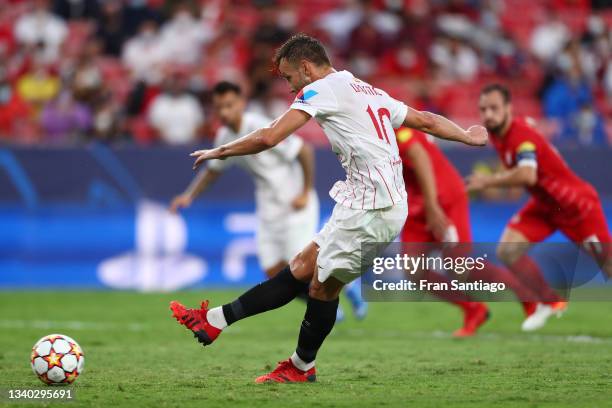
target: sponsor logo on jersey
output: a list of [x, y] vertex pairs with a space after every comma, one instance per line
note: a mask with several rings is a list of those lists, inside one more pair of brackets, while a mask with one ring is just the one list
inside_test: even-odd
[[307, 100], [313, 97], [319, 93], [314, 90], [310, 89], [306, 91], [305, 93], [303, 89], [301, 90], [300, 90], [296, 97], [295, 103], [296, 102], [303, 103], [307, 103]]

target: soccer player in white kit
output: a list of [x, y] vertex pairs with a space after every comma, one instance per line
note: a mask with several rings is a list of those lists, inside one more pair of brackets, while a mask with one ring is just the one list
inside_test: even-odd
[[[314, 160], [312, 148], [295, 135], [291, 135], [272, 148], [255, 155], [231, 157], [225, 160], [210, 160], [207, 167], [195, 177], [184, 192], [174, 198], [170, 205], [170, 211], [175, 212], [180, 208], [186, 208], [214, 182], [218, 179], [222, 172], [232, 165], [237, 165], [252, 175], [255, 183], [256, 214], [258, 221], [256, 236], [258, 259], [261, 267], [269, 278], [273, 277], [288, 265], [290, 260], [308, 244], [319, 226], [319, 203], [317, 195], [313, 188], [314, 168]], [[257, 113], [245, 111], [246, 103], [239, 85], [226, 81], [222, 81], [215, 85], [212, 91], [213, 107], [223, 126], [219, 128], [213, 144], [217, 147], [222, 146], [271, 123], [271, 119]], [[367, 312], [367, 303], [362, 300], [359, 285], [352, 285], [346, 293], [357, 318], [362, 319]], [[337, 319], [343, 316], [342, 308], [338, 307]], [[306, 291], [301, 297], [306, 297]]]
[[378, 243], [391, 242], [399, 234], [407, 215], [406, 194], [403, 182], [401, 163], [393, 129], [404, 126], [417, 129], [438, 137], [474, 145], [485, 145], [488, 137], [483, 126], [473, 126], [465, 130], [442, 116], [415, 110], [392, 98], [386, 93], [354, 77], [351, 73], [334, 69], [324, 48], [318, 40], [302, 33], [292, 37], [278, 49], [274, 59], [277, 69], [297, 95], [289, 110], [267, 127], [259, 129], [233, 142], [213, 149], [196, 151], [192, 154], [196, 159], [194, 168], [207, 160], [254, 154], [274, 147], [314, 117], [325, 132], [347, 175], [346, 180], [337, 182], [329, 193], [337, 203], [329, 221], [307, 246], [292, 259], [289, 266], [272, 278], [252, 288], [230, 303], [210, 309], [207, 302], [203, 302], [200, 309], [189, 309], [174, 300], [170, 306], [176, 320], [192, 331], [195, 337], [205, 345], [211, 344], [227, 326], [241, 319], [283, 306], [309, 286], [309, 298], [299, 334], [297, 348], [290, 358], [282, 362], [271, 372], [257, 378], [256, 382], [300, 382], [315, 381], [315, 357], [324, 340], [334, 326], [339, 294], [343, 286], [358, 277], [363, 267], [361, 260], [361, 245], [365, 242]]
[[[169, 209], [174, 212], [178, 209], [189, 207], [195, 198], [204, 192], [228, 167], [235, 165], [244, 169], [253, 177], [255, 185], [256, 214], [258, 221], [256, 236], [258, 258], [260, 265], [268, 277], [272, 277], [288, 265], [289, 261], [309, 242], [319, 225], [319, 203], [317, 195], [313, 188], [314, 161], [312, 148], [295, 135], [291, 135], [282, 142], [270, 149], [255, 155], [233, 157], [225, 160], [209, 160], [207, 168], [198, 174], [183, 193], [174, 198]], [[223, 126], [219, 128], [214, 141], [214, 147], [222, 146], [271, 123], [272, 120], [258, 113], [245, 111], [246, 104], [239, 86], [231, 82], [223, 81], [215, 85], [212, 91], [214, 109]]]

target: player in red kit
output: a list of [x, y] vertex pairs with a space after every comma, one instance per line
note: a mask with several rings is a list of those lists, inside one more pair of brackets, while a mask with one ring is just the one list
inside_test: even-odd
[[598, 194], [590, 184], [580, 178], [570, 169], [554, 147], [523, 118], [513, 118], [510, 91], [502, 85], [492, 84], [482, 89], [479, 105], [482, 121], [491, 135], [492, 142], [507, 170], [491, 175], [472, 175], [468, 180], [468, 191], [477, 191], [492, 187], [524, 186], [531, 195], [531, 199], [510, 221], [504, 231], [497, 250], [499, 258], [518, 276], [542, 297], [535, 312], [524, 321], [523, 329], [527, 331], [542, 327], [550, 316], [566, 309], [567, 305], [545, 281], [537, 265], [526, 255], [530, 243], [541, 242], [557, 230], [565, 234], [570, 240], [584, 247], [595, 259], [608, 277], [612, 276], [612, 258], [610, 248], [611, 238]]
[[[421, 253], [421, 249], [415, 243], [470, 243], [472, 239], [470, 226], [468, 197], [461, 176], [439, 148], [422, 132], [402, 127], [396, 134], [400, 154], [403, 164], [403, 175], [408, 195], [409, 214], [401, 234], [401, 239], [408, 251]], [[462, 309], [464, 316], [464, 325], [453, 334], [459, 338], [474, 335], [478, 328], [488, 319], [488, 308], [482, 303], [473, 301], [468, 294], [459, 292], [448, 293], [437, 291], [436, 295]], [[487, 262], [484, 271], [473, 271], [469, 277], [470, 281], [480, 279], [490, 282], [502, 282], [515, 291], [528, 311], [536, 307], [532, 300], [537, 297], [531, 290], [523, 285], [508, 271]], [[423, 278], [430, 282], [448, 282], [448, 277], [432, 271], [423, 271]], [[431, 245], [425, 244], [423, 250], [432, 249]]]

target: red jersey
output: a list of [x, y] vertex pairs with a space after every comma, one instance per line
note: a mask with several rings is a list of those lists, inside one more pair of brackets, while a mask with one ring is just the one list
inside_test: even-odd
[[443, 153], [424, 133], [413, 129], [405, 128], [401, 128], [397, 130], [397, 139], [400, 156], [403, 164], [403, 175], [408, 195], [409, 212], [412, 215], [424, 212], [424, 197], [422, 191], [415, 174], [413, 166], [407, 155], [407, 151], [413, 143], [417, 143], [421, 144], [427, 153], [432, 164], [438, 196], [438, 201], [443, 208], [452, 205], [459, 198], [465, 199], [466, 194], [462, 178], [456, 169], [449, 161]]
[[527, 188], [534, 199], [545, 204], [551, 205], [560, 210], [579, 211], [583, 209], [585, 200], [598, 199], [597, 193], [591, 185], [577, 176], [568, 166], [555, 148], [523, 118], [514, 118], [506, 134], [502, 137], [492, 135], [491, 140], [499, 156], [505, 167], [510, 168], [518, 166], [531, 166], [537, 169], [537, 180], [536, 184]]

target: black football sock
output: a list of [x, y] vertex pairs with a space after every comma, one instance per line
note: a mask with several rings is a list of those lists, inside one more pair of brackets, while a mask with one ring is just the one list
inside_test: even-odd
[[291, 272], [289, 265], [272, 278], [253, 287], [232, 302], [227, 304], [223, 305], [222, 310], [228, 326], [239, 320], [283, 306], [295, 298], [298, 294], [306, 291], [308, 287], [308, 283], [302, 282], [296, 279]]
[[308, 301], [304, 319], [301, 326], [296, 351], [297, 356], [305, 363], [310, 363], [314, 361], [317, 353], [324, 340], [331, 331], [335, 323], [337, 310], [339, 302], [338, 298], [331, 301], [324, 301], [315, 299], [310, 297]]
[[307, 284], [304, 291], [297, 294], [296, 299], [298, 299], [306, 303], [308, 302], [309, 297], [308, 293], [309, 291], [309, 287]]

